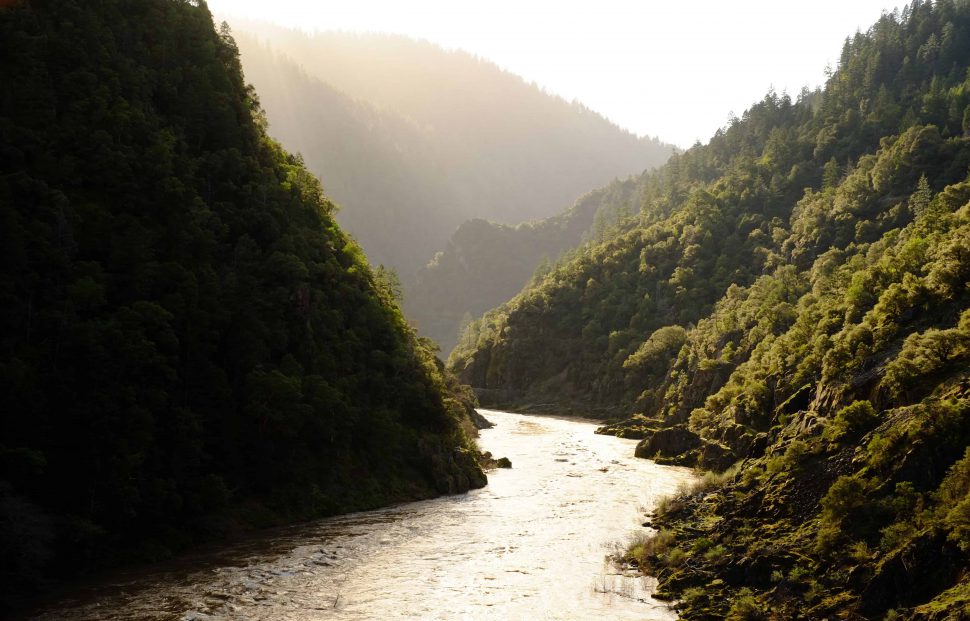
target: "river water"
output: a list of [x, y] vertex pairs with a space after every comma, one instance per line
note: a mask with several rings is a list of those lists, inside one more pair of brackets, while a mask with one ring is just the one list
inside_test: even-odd
[[213, 619], [267, 620], [462, 619], [614, 619], [665, 620], [678, 617], [662, 603], [650, 598], [653, 580], [619, 571], [606, 559], [633, 534], [642, 531], [643, 513], [693, 475], [686, 469], [661, 466], [633, 457], [634, 441], [594, 435], [594, 422], [481, 410], [497, 426], [481, 432], [480, 447], [512, 460], [513, 469], [490, 471], [488, 487], [470, 493], [326, 519], [281, 530], [215, 552], [184, 558], [163, 568], [120, 575], [110, 582], [84, 589], [36, 617], [45, 620], [153, 620], [198, 621]]

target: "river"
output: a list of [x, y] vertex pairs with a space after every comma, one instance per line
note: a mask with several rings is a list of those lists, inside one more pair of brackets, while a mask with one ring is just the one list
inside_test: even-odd
[[665, 620], [678, 618], [665, 604], [650, 598], [653, 580], [619, 572], [606, 559], [633, 533], [642, 532], [643, 513], [693, 475], [688, 469], [661, 466], [632, 456], [635, 441], [594, 435], [591, 421], [481, 410], [497, 426], [481, 432], [480, 447], [511, 459], [514, 468], [489, 472], [489, 486], [469, 493], [326, 519], [276, 531], [218, 551], [187, 557], [155, 569], [125, 573], [105, 583], [85, 588], [35, 617], [44, 620], [153, 620], [198, 621], [213, 619], [267, 620], [462, 619], [614, 619]]

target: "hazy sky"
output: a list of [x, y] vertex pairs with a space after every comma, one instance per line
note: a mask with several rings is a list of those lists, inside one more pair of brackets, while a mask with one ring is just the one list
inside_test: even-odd
[[845, 37], [874, 23], [883, 10], [893, 10], [889, 0], [692, 0], [601, 0], [581, 2], [570, 0], [370, 0], [208, 0], [214, 14], [246, 16], [310, 30], [344, 30], [400, 33], [475, 53], [565, 98], [578, 100], [635, 133], [655, 135], [684, 147], [707, 139], [726, 122], [730, 112], [740, 114], [771, 87], [796, 95], [803, 85], [821, 85], [827, 63], [835, 65]]

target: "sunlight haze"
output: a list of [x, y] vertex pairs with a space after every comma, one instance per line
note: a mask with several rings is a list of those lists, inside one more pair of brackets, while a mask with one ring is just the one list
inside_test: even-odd
[[849, 2], [826, 0], [805, 4], [760, 0], [727, 3], [704, 0], [687, 3], [604, 0], [591, 11], [588, 3], [498, 0], [488, 3], [425, 0], [406, 2], [383, 0], [308, 2], [301, 0], [210, 0], [209, 6], [218, 16], [260, 19], [306, 30], [344, 30], [403, 34], [477, 54], [567, 99], [576, 99], [638, 135], [654, 135], [686, 148], [696, 140], [704, 142], [725, 123], [731, 111], [739, 115], [771, 87], [795, 95], [805, 85], [813, 87], [823, 82], [826, 63], [836, 64], [845, 37], [874, 22], [884, 10], [894, 9], [884, 0], [860, 0]]

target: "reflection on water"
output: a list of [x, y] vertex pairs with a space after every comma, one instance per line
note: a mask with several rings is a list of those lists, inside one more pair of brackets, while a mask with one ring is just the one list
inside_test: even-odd
[[256, 619], [306, 620], [313, 619], [675, 619], [677, 615], [650, 597], [651, 580], [619, 573], [605, 558], [633, 532], [641, 530], [642, 510], [692, 476], [687, 469], [664, 467], [632, 457], [634, 441], [594, 435], [592, 422], [482, 411], [497, 427], [481, 432], [481, 448], [511, 459], [514, 469], [489, 472], [489, 486], [466, 495], [441, 498], [301, 525], [209, 555], [185, 559], [162, 570], [122, 577], [82, 593], [41, 614], [40, 619], [155, 619], [159, 620]]

